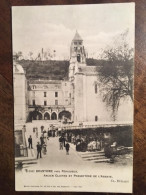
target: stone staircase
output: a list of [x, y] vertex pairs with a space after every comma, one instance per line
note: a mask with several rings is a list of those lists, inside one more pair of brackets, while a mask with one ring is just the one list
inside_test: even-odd
[[95, 163], [110, 162], [110, 158], [105, 157], [105, 153], [102, 151], [97, 151], [93, 152], [79, 152], [79, 154], [84, 161], [90, 161], [94, 163]]
[[18, 169], [30, 167], [32, 165], [37, 164], [36, 153], [35, 155], [34, 149], [28, 149], [28, 156], [26, 157], [19, 157], [15, 158], [15, 168], [17, 169], [18, 167]]

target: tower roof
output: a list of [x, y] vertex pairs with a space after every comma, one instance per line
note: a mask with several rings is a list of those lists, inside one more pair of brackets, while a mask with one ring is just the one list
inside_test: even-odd
[[73, 41], [83, 41], [83, 40], [77, 31], [76, 32], [76, 33], [73, 39]]

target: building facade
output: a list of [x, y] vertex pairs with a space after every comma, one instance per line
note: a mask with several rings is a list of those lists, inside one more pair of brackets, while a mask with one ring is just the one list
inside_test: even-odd
[[[16, 83], [14, 87], [15, 93], [14, 92], [15, 108], [15, 120], [19, 120], [22, 119], [23, 121], [30, 122], [34, 120], [44, 120], [57, 121], [66, 120], [69, 122], [97, 122], [110, 121], [112, 120], [111, 115], [112, 111], [107, 108], [105, 102], [102, 101], [101, 91], [100, 84], [98, 76], [98, 66], [87, 66], [86, 61], [86, 54], [83, 41], [77, 31], [71, 43], [70, 50], [70, 60], [68, 80], [28, 80], [26, 85], [25, 73], [20, 65], [19, 69], [20, 70], [18, 75], [16, 70], [14, 73], [14, 83]], [[132, 103], [127, 99], [126, 103], [122, 102], [119, 106], [119, 109], [117, 115], [117, 121], [133, 121], [126, 111], [127, 109], [127, 101], [129, 101], [129, 109], [133, 109]]]
[[72, 40], [70, 52], [70, 60], [69, 75], [69, 79], [71, 83], [72, 89], [73, 102], [74, 112], [74, 121], [87, 122], [105, 121], [110, 120], [110, 116], [107, 114], [107, 111], [101, 97], [99, 88], [100, 88], [98, 76], [98, 67], [96, 66], [87, 66], [86, 61], [86, 54], [84, 46], [83, 41], [77, 31], [73, 40]]
[[17, 64], [19, 63], [14, 62], [13, 69], [13, 75], [14, 93], [14, 118], [15, 124], [22, 124], [26, 122], [27, 103], [27, 83], [25, 75], [25, 72], [21, 65]]
[[37, 120], [62, 120], [63, 118], [64, 117], [71, 121], [72, 117], [73, 107], [71, 103], [70, 83], [69, 81], [53, 80], [30, 80], [28, 83], [28, 108], [29, 110], [28, 121]]

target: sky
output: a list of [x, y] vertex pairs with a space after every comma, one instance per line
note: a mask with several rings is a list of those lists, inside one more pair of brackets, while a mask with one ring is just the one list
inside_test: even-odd
[[24, 57], [27, 57], [29, 52], [33, 52], [33, 56], [36, 57], [41, 50], [48, 51], [56, 51], [56, 58], [61, 59], [69, 58], [70, 54], [70, 48], [71, 42], [77, 30], [84, 42], [84, 45], [89, 57], [97, 58], [102, 49], [109, 45], [116, 35], [117, 36], [122, 33], [127, 29], [129, 29], [128, 41], [131, 47], [134, 47], [134, 43], [135, 13], [135, 7], [134, 3], [118, 3], [114, 4], [74, 5], [47, 6], [16, 6], [12, 7], [12, 25], [13, 47], [13, 52], [22, 51]]

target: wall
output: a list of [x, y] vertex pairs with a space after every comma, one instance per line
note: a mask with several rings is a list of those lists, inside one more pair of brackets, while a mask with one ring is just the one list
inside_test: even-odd
[[[78, 72], [75, 76], [75, 118], [74, 120], [79, 122], [83, 121], [90, 122], [95, 122], [95, 116], [97, 116], [97, 122], [106, 122], [111, 121], [113, 120], [112, 115], [112, 109], [109, 107], [107, 107], [106, 102], [103, 102], [102, 97], [100, 85], [98, 83], [98, 76], [93, 74], [93, 75], [78, 74]], [[126, 98], [122, 100], [121, 99], [119, 107], [117, 112], [116, 121], [129, 121], [131, 122], [133, 118], [133, 114], [131, 114], [133, 110], [133, 108], [132, 101], [128, 98]], [[95, 93], [95, 85], [97, 82], [97, 93]]]
[[[97, 81], [98, 81], [97, 75], [93, 76], [95, 75], [89, 76], [87, 74], [86, 79], [86, 109], [87, 121], [95, 121], [95, 116], [99, 117], [98, 118], [98, 121], [110, 121], [109, 112], [107, 112], [107, 110], [104, 103], [103, 104], [102, 98], [99, 91], [99, 86]], [[95, 93], [95, 84], [97, 84], [97, 93]]]
[[83, 79], [83, 74], [78, 74], [76, 75], [75, 76], [75, 84], [74, 99], [74, 121], [76, 121], [80, 122], [84, 120], [84, 104], [83, 99], [84, 95], [83, 86], [84, 86]]
[[25, 75], [22, 73], [15, 73], [14, 76], [14, 114], [15, 124], [17, 124], [22, 123], [26, 121], [26, 103], [25, 88], [26, 88], [25, 83], [26, 85]]

